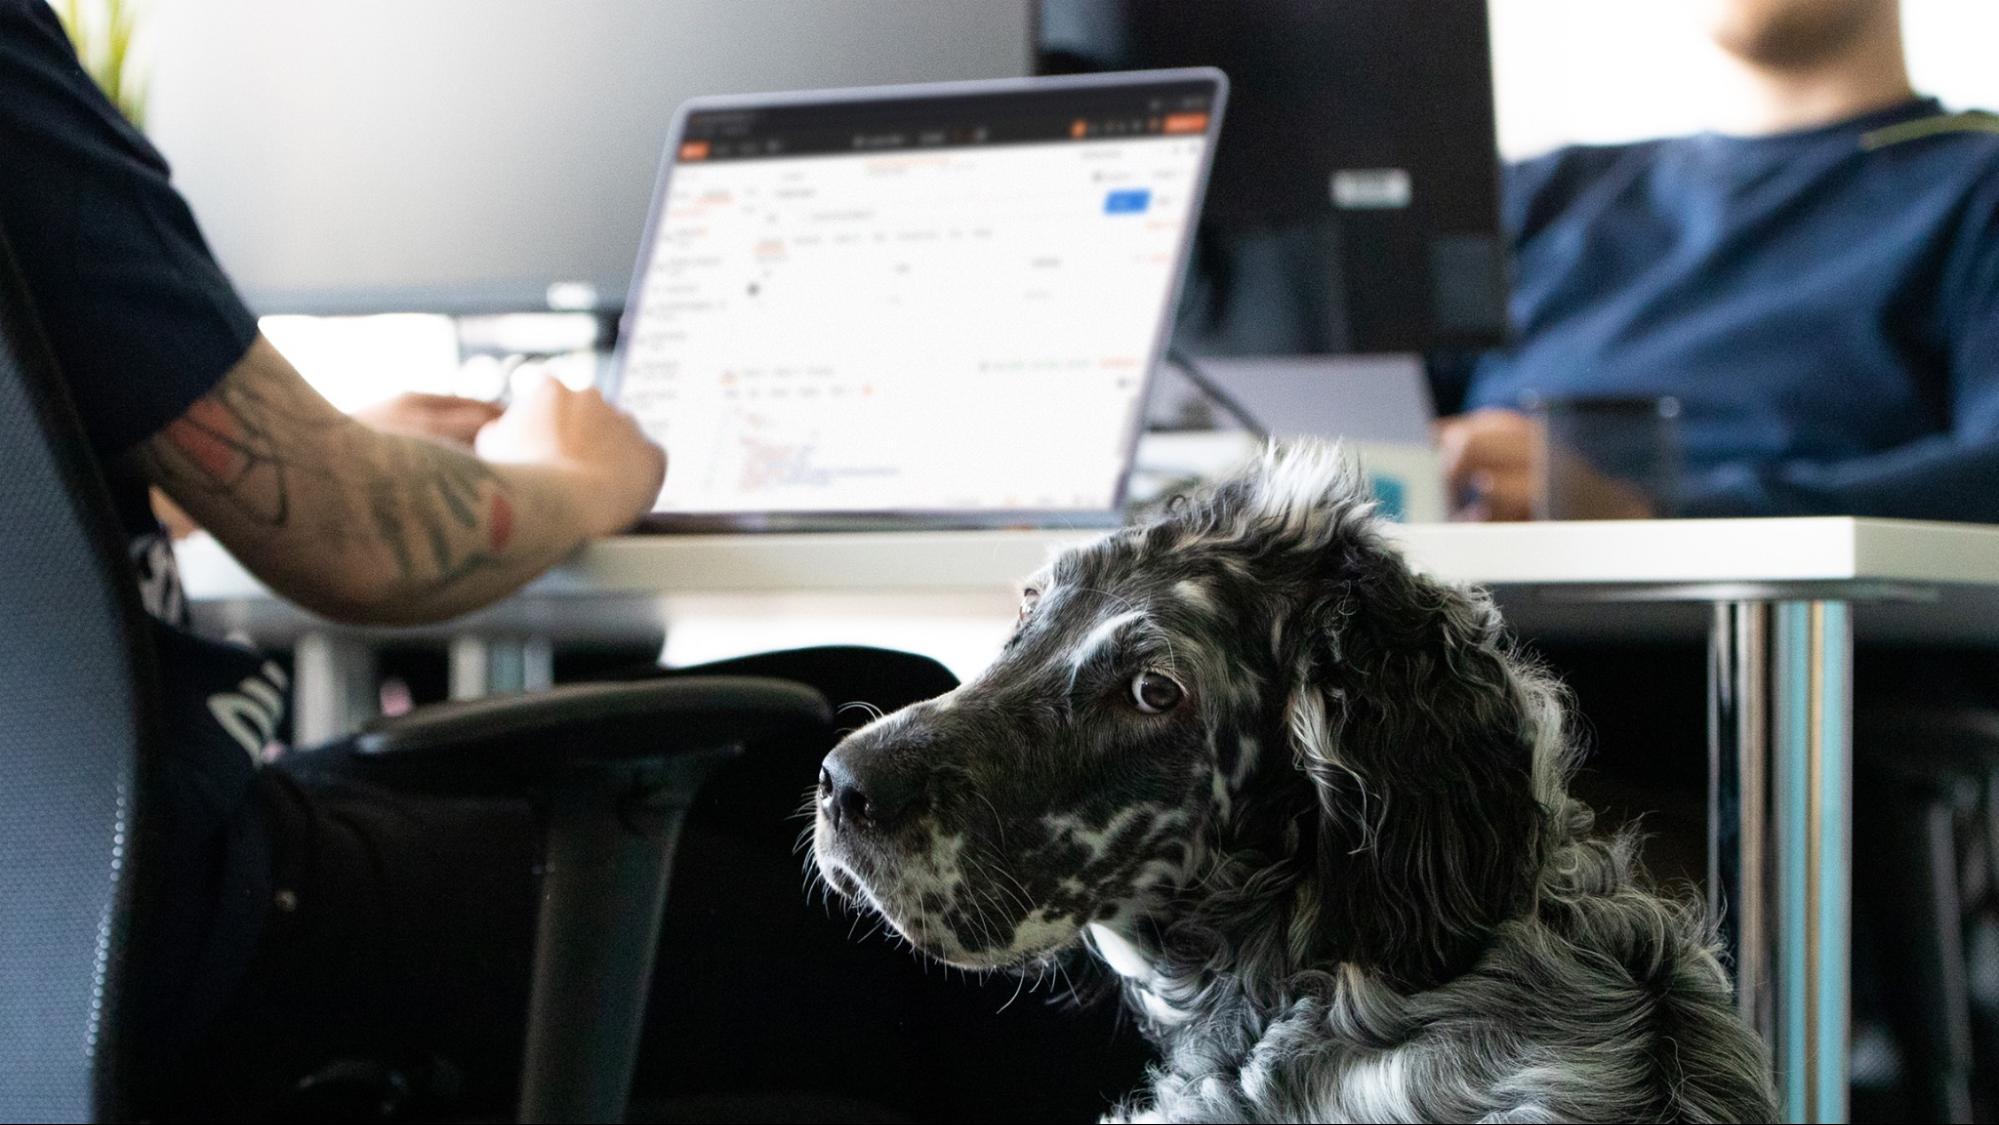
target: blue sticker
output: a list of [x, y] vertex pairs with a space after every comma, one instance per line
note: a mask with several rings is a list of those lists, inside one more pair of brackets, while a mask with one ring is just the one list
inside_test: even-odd
[[1151, 198], [1149, 189], [1128, 189], [1111, 191], [1107, 194], [1104, 205], [1105, 214], [1136, 214], [1146, 212]]

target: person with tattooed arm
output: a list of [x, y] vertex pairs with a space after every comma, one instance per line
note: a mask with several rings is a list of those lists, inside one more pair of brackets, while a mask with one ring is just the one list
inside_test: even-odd
[[[333, 409], [267, 340], [213, 258], [158, 153], [95, 88], [45, 0], [0, 0], [0, 252], [10, 257], [111, 490], [155, 636], [164, 720], [158, 790], [164, 850], [177, 880], [169, 918], [137, 954], [136, 1022], [155, 1110], [171, 1106], [177, 1076], [237, 1085], [251, 1098], [334, 1057], [380, 1043], [399, 1016], [447, 1003], [431, 982], [398, 978], [414, 965], [436, 964], [470, 939], [450, 925], [413, 926], [411, 904], [531, 894], [532, 832], [524, 809], [499, 803], [391, 801], [363, 790], [314, 784], [286, 766], [284, 742], [287, 677], [282, 665], [248, 649], [198, 636], [189, 627], [168, 537], [154, 517], [147, 493], [155, 486], [279, 594], [336, 621], [400, 624], [441, 620], [498, 600], [593, 538], [624, 530], [649, 508], [666, 472], [665, 453], [601, 396], [542, 380], [497, 416], [467, 401], [407, 396], [373, 412], [382, 428]], [[464, 1005], [471, 1019], [504, 1020], [474, 997]], [[476, 439], [473, 447], [413, 434]]]

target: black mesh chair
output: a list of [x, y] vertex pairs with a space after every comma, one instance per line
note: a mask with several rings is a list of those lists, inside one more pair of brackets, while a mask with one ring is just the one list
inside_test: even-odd
[[1856, 837], [1870, 846], [1856, 850], [1856, 937], [1867, 936], [1879, 947], [1877, 1006], [1900, 1053], [1884, 1085], [1900, 1088], [1899, 1113], [1910, 1120], [1961, 1122], [1990, 1119], [1999, 1108], [1999, 712], [1977, 706], [1893, 701], [1871, 707], [1862, 717], [1856, 740], [1856, 786], [1870, 798], [1856, 807]]
[[[148, 790], [160, 731], [150, 639], [110, 503], [38, 330], [4, 239], [0, 236], [0, 1120], [119, 1120], [145, 1112], [132, 1099], [126, 961], [174, 873], [157, 869], [154, 844], [175, 828], [161, 821]], [[520, 1111], [526, 1121], [618, 1120], [628, 1094], [673, 847], [688, 801], [708, 766], [750, 738], [827, 726], [827, 706], [816, 692], [782, 680], [688, 679], [564, 687], [540, 694], [428, 708], [374, 727], [359, 740], [351, 767], [375, 782], [430, 790], [506, 790], [539, 800], [547, 828]]]

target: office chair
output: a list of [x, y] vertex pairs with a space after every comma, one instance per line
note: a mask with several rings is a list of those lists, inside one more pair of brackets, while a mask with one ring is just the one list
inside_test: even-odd
[[1910, 1120], [1984, 1121], [1999, 1104], [1999, 713], [1974, 706], [1899, 701], [1872, 707], [1862, 716], [1856, 740], [1856, 784], [1870, 799], [1856, 804], [1857, 836], [1872, 845], [1856, 853], [1856, 881], [1867, 890], [1855, 903], [1872, 908], [1855, 923], [1871, 927], [1881, 948], [1882, 1008], [1900, 1049], [1898, 1083]]
[[[149, 630], [106, 488], [92, 462], [4, 238], [0, 232], [0, 779], [0, 1120], [120, 1120], [145, 1112], [133, 1099], [127, 959], [173, 879], [156, 861], [157, 842], [174, 830], [154, 809], [153, 764], [163, 737]], [[826, 701], [810, 689], [777, 679], [684, 679], [564, 687], [537, 694], [424, 708], [364, 731], [345, 767], [375, 783], [430, 791], [519, 793], [537, 799], [545, 813], [545, 861], [519, 1115], [531, 1121], [616, 1121], [625, 1110], [674, 843], [692, 793], [708, 767], [749, 739], [828, 726]]]

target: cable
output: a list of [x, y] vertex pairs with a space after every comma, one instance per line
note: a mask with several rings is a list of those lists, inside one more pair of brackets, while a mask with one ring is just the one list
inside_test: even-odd
[[1169, 346], [1166, 356], [1199, 391], [1244, 429], [1260, 440], [1267, 440], [1270, 435], [1267, 427], [1233, 395], [1224, 389], [1203, 367], [1201, 363], [1176, 344]]

